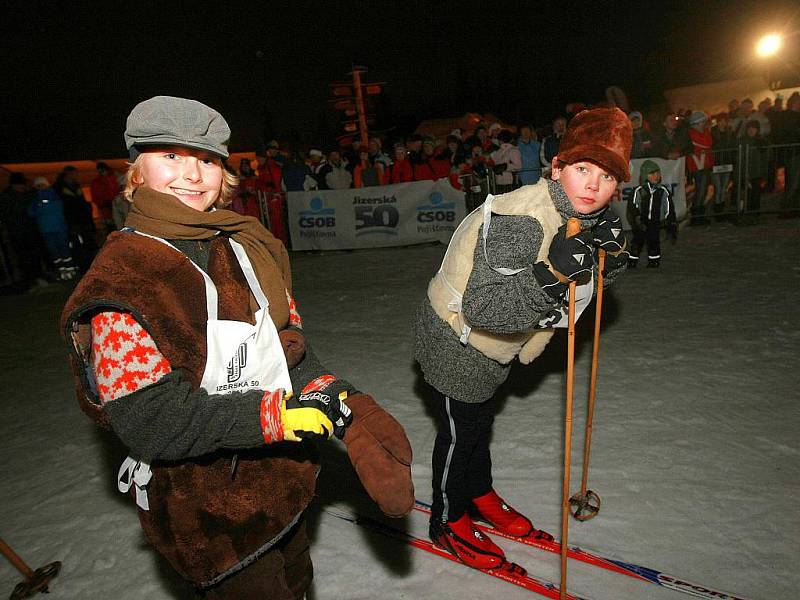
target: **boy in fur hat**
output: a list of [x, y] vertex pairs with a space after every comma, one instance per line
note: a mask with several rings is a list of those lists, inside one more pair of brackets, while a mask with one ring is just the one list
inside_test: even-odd
[[[628, 117], [618, 109], [600, 108], [581, 112], [571, 122], [552, 161], [552, 178], [496, 197], [492, 197], [465, 218], [453, 236], [439, 271], [429, 284], [427, 297], [418, 309], [415, 322], [415, 357], [434, 396], [433, 407], [438, 429], [432, 457], [433, 504], [429, 536], [469, 566], [480, 569], [508, 567], [503, 551], [475, 527], [471, 513], [512, 535], [553, 538], [535, 528], [531, 521], [504, 501], [493, 488], [490, 446], [495, 407], [493, 396], [506, 379], [513, 359], [529, 365], [544, 349], [556, 326], [565, 326], [564, 305], [570, 280], [580, 282], [578, 297], [592, 298], [598, 246], [607, 251], [605, 282], [610, 283], [627, 264], [626, 243], [619, 218], [607, 209], [619, 182], [628, 181], [632, 132]], [[566, 222], [570, 217], [580, 219], [583, 231], [573, 237], [566, 237]]]

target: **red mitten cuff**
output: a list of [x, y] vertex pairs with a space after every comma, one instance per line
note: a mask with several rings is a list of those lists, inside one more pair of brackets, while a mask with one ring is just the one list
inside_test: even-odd
[[268, 391], [264, 393], [261, 401], [260, 414], [260, 421], [262, 432], [264, 439], [267, 444], [284, 441], [284, 433], [281, 416], [281, 402], [283, 398], [283, 394], [282, 390], [277, 390], [273, 392]]

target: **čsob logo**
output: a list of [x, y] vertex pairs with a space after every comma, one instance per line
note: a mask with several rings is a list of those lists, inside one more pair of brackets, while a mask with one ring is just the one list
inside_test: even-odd
[[426, 223], [437, 222], [454, 222], [456, 217], [455, 206], [455, 202], [446, 202], [440, 191], [433, 191], [429, 196], [429, 204], [417, 206], [417, 218], [418, 222]]
[[302, 228], [311, 228], [315, 227], [320, 228], [335, 227], [336, 223], [335, 216], [335, 208], [325, 208], [324, 201], [319, 196], [315, 196], [309, 202], [309, 210], [299, 211], [299, 226]]

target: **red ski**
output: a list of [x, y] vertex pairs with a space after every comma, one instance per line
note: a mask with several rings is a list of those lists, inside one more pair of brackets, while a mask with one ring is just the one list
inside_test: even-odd
[[[643, 581], [697, 597], [719, 600], [748, 600], [743, 597], [716, 590], [707, 586], [694, 583], [658, 570], [609, 558], [589, 551], [576, 546], [570, 546], [567, 553], [570, 558]], [[518, 537], [507, 534], [479, 521], [475, 521], [476, 527], [485, 533], [518, 542], [557, 554], [561, 554], [561, 544], [557, 541], [550, 541], [536, 538], [535, 534], [525, 537]], [[431, 505], [416, 499], [414, 509], [420, 512], [430, 515]]]
[[[439, 547], [428, 540], [417, 537], [406, 531], [365, 516], [342, 511], [324, 508], [325, 513], [357, 525], [365, 527], [416, 548], [452, 561], [467, 568], [460, 560], [446, 550]], [[486, 574], [513, 584], [548, 598], [556, 600], [560, 599], [560, 592], [558, 586], [548, 581], [528, 575], [524, 569], [515, 563], [506, 563], [503, 567], [496, 569], [482, 570], [470, 569], [477, 572]], [[567, 600], [589, 600], [583, 597], [567, 594]]]

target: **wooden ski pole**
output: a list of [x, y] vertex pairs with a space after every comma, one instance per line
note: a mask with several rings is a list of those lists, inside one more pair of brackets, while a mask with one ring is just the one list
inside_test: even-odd
[[570, 504], [573, 516], [580, 521], [585, 521], [594, 517], [599, 511], [601, 500], [598, 494], [591, 490], [587, 490], [594, 411], [595, 407], [600, 335], [603, 293], [603, 273], [605, 266], [606, 252], [601, 248], [598, 253], [598, 268], [594, 333], [590, 386], [589, 388], [587, 414], [584, 443], [583, 468], [581, 486], [581, 491], [570, 498]]
[[57, 561], [35, 570], [30, 569], [24, 561], [5, 541], [0, 538], [0, 551], [9, 561], [26, 579], [17, 585], [11, 595], [9, 600], [16, 600], [30, 597], [37, 593], [48, 593], [48, 584], [59, 572], [61, 567], [61, 563]]
[[[564, 467], [562, 494], [561, 561], [560, 600], [566, 600], [567, 596], [568, 529], [570, 510], [569, 506], [570, 496], [570, 470], [572, 431], [574, 368], [575, 338], [575, 308], [576, 282], [572, 281], [569, 283], [568, 322], [568, 337], [565, 416], [565, 434]], [[570, 237], [580, 232], [580, 221], [574, 217], [567, 220], [566, 235]]]

